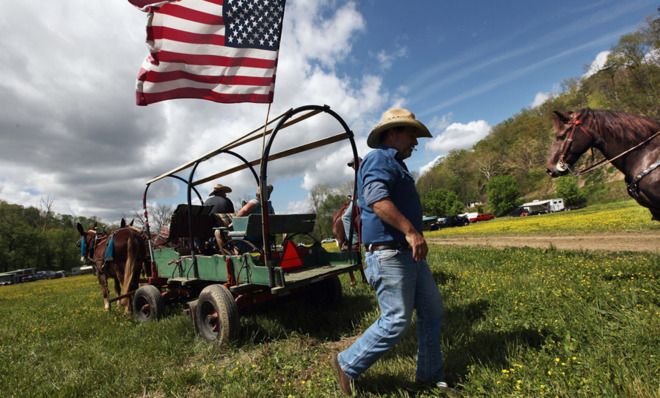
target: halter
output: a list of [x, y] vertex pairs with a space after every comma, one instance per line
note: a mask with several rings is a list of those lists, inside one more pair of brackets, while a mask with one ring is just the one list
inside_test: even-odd
[[[574, 139], [575, 134], [578, 129], [578, 127], [582, 125], [582, 122], [579, 118], [580, 114], [575, 114], [571, 119], [569, 123], [570, 125], [561, 132], [558, 137], [565, 136], [565, 137], [560, 148], [559, 164], [564, 165], [570, 172], [570, 167], [566, 161], [565, 162], [565, 157], [569, 152]], [[585, 134], [590, 135], [590, 134], [585, 132]]]
[[[582, 125], [582, 121], [579, 119], [580, 115], [576, 114], [569, 123], [570, 125], [561, 132], [558, 136], [566, 136], [560, 148], [559, 164], [564, 166], [567, 170], [572, 171], [571, 168], [565, 160], [565, 156], [568, 154], [578, 127]], [[625, 155], [642, 146], [653, 139], [660, 134], [660, 130], [653, 134], [634, 146], [611, 158], [604, 158], [597, 162], [581, 170], [576, 172], [576, 175], [581, 175], [600, 167], [608, 162], [612, 162], [617, 159]], [[656, 162], [647, 169], [641, 172], [637, 182], [656, 168], [659, 167]], [[586, 130], [580, 129], [583, 133], [593, 137]]]
[[[86, 249], [86, 240], [85, 236], [82, 237], [81, 242], [81, 256], [91, 262], [94, 262], [94, 252], [99, 238], [97, 232], [93, 231], [94, 235], [94, 239], [90, 243], [90, 247]], [[85, 234], [86, 235], [92, 232], [91, 231], [87, 231]]]

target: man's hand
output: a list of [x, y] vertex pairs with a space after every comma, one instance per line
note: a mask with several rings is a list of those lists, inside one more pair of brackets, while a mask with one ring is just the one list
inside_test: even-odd
[[412, 249], [413, 260], [418, 261], [425, 260], [428, 253], [428, 247], [424, 237], [413, 228], [413, 232], [405, 235], [406, 240]]
[[377, 216], [386, 223], [402, 232], [405, 236], [406, 240], [412, 249], [413, 259], [417, 261], [425, 260], [428, 253], [428, 247], [424, 237], [421, 233], [417, 231], [407, 218], [403, 215], [389, 198], [385, 198], [372, 204], [371, 207]]

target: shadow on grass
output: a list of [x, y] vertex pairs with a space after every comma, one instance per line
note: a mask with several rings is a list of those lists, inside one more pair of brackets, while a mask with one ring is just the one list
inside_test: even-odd
[[448, 381], [458, 383], [464, 382], [470, 365], [476, 365], [501, 369], [507, 368], [511, 366], [507, 358], [512, 346], [524, 346], [539, 350], [550, 331], [545, 330], [517, 329], [510, 331], [490, 331], [467, 334], [463, 340], [456, 344], [450, 344], [450, 348], [445, 353], [445, 369]]
[[442, 271], [436, 270], [432, 270], [432, 274], [434, 279], [438, 285], [444, 285], [448, 283], [457, 279], [459, 278], [456, 275]]
[[509, 367], [507, 356], [508, 351], [512, 345], [529, 347], [535, 349], [539, 349], [550, 332], [546, 330], [541, 330], [526, 328], [521, 328], [509, 331], [474, 331], [474, 325], [485, 318], [486, 313], [490, 305], [488, 301], [481, 300], [462, 306], [454, 307], [446, 311], [443, 335], [446, 342], [445, 353], [445, 370], [448, 380], [452, 382], [464, 382], [469, 366], [475, 364], [482, 366], [491, 366], [497, 368], [504, 368]]
[[338, 340], [342, 336], [355, 334], [354, 329], [368, 312], [375, 310], [375, 305], [370, 295], [358, 294], [359, 295], [344, 296], [338, 304], [332, 305], [319, 305], [312, 300], [308, 300], [304, 295], [292, 295], [268, 302], [253, 306], [248, 310], [241, 313], [242, 324], [238, 344], [256, 344], [289, 338], [292, 332], [308, 335], [319, 340]]
[[[526, 329], [518, 329], [510, 331], [474, 331], [474, 326], [486, 317], [486, 313], [490, 306], [489, 302], [484, 299], [464, 305], [445, 309], [443, 328], [443, 350], [445, 365], [445, 379], [451, 384], [460, 384], [465, 382], [470, 365], [489, 366], [502, 369], [511, 366], [507, 358], [512, 346], [524, 346], [534, 349], [539, 349], [550, 332], [546, 330]], [[413, 395], [421, 392], [430, 393], [431, 389], [422, 387], [412, 382], [412, 375], [404, 374], [371, 375], [367, 373], [359, 381], [360, 390], [365, 393], [376, 394], [399, 394], [403, 390]], [[414, 331], [416, 325], [413, 324], [401, 343], [385, 356], [393, 356], [405, 358], [415, 358], [417, 350], [417, 339]]]

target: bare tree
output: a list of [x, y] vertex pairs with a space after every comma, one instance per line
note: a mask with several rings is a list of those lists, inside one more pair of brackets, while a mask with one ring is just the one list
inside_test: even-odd
[[325, 185], [320, 184], [315, 186], [310, 192], [310, 196], [314, 212], [317, 213], [320, 206], [325, 200], [331, 191], [329, 187]]
[[43, 219], [42, 232], [45, 231], [51, 218], [52, 218], [54, 213], [52, 209], [53, 207], [54, 199], [49, 195], [45, 198], [41, 197], [40, 202], [40, 213]]
[[[150, 226], [150, 230], [153, 232], [159, 232], [163, 226], [168, 226], [170, 223], [172, 215], [174, 211], [174, 207], [166, 204], [158, 204], [154, 206], [149, 205], [147, 208], [149, 216]], [[144, 212], [142, 210], [134, 212], [135, 223], [143, 228], [145, 224], [145, 219]]]

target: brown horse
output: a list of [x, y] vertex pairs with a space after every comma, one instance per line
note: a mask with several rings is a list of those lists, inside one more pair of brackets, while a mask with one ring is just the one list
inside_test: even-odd
[[[95, 267], [96, 274], [102, 291], [105, 310], [110, 310], [110, 303], [108, 287], [108, 277], [114, 280], [116, 296], [127, 296], [138, 287], [139, 276], [147, 256], [144, 236], [140, 231], [131, 226], [126, 226], [123, 219], [121, 227], [110, 234], [99, 233], [94, 229], [85, 230], [81, 224], [77, 222], [77, 229], [81, 236], [80, 246], [81, 250], [81, 262], [86, 263], [92, 263]], [[120, 301], [125, 307], [125, 313], [130, 312], [130, 300], [125, 297]], [[107, 248], [112, 241], [111, 249]]]
[[[332, 231], [333, 235], [337, 241], [337, 244], [340, 250], [344, 251], [348, 250], [348, 237], [345, 232], [347, 228], [344, 223], [343, 216], [347, 209], [354, 202], [348, 200], [334, 213], [332, 221]], [[357, 203], [353, 208], [351, 215], [353, 224], [353, 242], [360, 242], [360, 218]]]
[[[619, 112], [603, 110], [582, 109], [576, 112], [563, 113], [555, 111], [553, 117], [553, 124], [557, 140], [551, 145], [547, 166], [547, 172], [552, 178], [569, 173], [580, 156], [590, 148], [597, 148], [612, 165], [624, 174], [629, 194], [641, 205], [650, 209], [654, 220], [660, 221], [660, 141], [660, 122], [651, 118]], [[577, 173], [587, 172], [590, 168]]]

